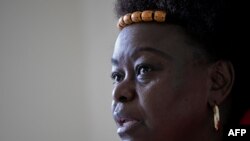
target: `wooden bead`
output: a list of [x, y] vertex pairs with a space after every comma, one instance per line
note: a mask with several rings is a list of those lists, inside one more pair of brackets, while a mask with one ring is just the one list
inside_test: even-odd
[[118, 28], [122, 28], [126, 26], [126, 25], [123, 20], [123, 16], [119, 18], [117, 25]]
[[158, 11], [146, 10], [142, 12], [138, 11], [131, 13], [133, 14], [129, 13], [119, 18], [119, 20], [117, 24], [117, 26], [120, 30], [124, 28], [124, 27], [133, 23], [144, 22], [156, 21], [157, 22], [165, 22], [167, 13], [164, 11]]
[[162, 11], [155, 11], [154, 14], [154, 20], [158, 22], [164, 22], [166, 17], [166, 12]]
[[124, 23], [128, 25], [132, 23], [131, 17], [131, 13], [129, 13], [125, 15], [124, 14], [123, 19]]
[[145, 10], [147, 11], [143, 11], [141, 15], [143, 21], [149, 22], [147, 21], [153, 21], [153, 11], [149, 10]]
[[117, 26], [120, 30], [124, 28], [118, 24], [120, 23], [117, 23]]
[[138, 11], [134, 12], [133, 12], [131, 16], [132, 21], [136, 23], [139, 22], [143, 21], [142, 20], [141, 16], [142, 12]]

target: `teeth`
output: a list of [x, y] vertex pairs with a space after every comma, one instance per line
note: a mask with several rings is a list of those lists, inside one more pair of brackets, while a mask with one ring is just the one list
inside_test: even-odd
[[117, 133], [121, 135], [126, 132], [127, 132], [132, 129], [135, 128], [135, 127], [140, 125], [140, 122], [136, 120], [126, 120], [118, 127], [117, 132]]
[[134, 120], [130, 120], [132, 121], [127, 121], [123, 123], [123, 126], [127, 127], [131, 126], [136, 123], [138, 122]]

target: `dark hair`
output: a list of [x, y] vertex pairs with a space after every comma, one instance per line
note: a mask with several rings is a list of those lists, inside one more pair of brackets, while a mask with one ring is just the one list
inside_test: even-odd
[[243, 53], [245, 48], [244, 37], [242, 36], [242, 32], [247, 26], [244, 25], [246, 21], [244, 16], [241, 16], [244, 14], [243, 10], [242, 5], [239, 5], [232, 0], [117, 0], [115, 6], [116, 14], [118, 18], [128, 13], [131, 13], [135, 11], [152, 10], [163, 10], [167, 12], [166, 23], [176, 24], [182, 26], [195, 39], [200, 42], [204, 45], [204, 49], [209, 55], [209, 59], [213, 61], [220, 60], [225, 60], [230, 61], [234, 65], [236, 76], [234, 85], [231, 93], [232, 95], [231, 112], [229, 116], [229, 124], [238, 124], [240, 119], [242, 115], [249, 107], [249, 99], [248, 92], [246, 92], [246, 75], [248, 71], [244, 72], [246, 64]]

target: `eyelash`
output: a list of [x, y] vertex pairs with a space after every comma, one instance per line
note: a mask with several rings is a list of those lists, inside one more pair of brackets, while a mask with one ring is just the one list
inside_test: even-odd
[[141, 64], [137, 66], [136, 67], [136, 76], [142, 75], [146, 75], [144, 74], [150, 72], [154, 69], [153, 68], [151, 65], [145, 64]]
[[[137, 78], [138, 76], [142, 77], [142, 76], [147, 74], [145, 73], [148, 73], [152, 71], [153, 71], [153, 67], [151, 65], [145, 64], [140, 64], [136, 66], [135, 71]], [[111, 79], [114, 81], [113, 84], [121, 82], [124, 78], [124, 74], [123, 74], [119, 72], [113, 72], [111, 75]]]
[[124, 77], [121, 73], [117, 72], [113, 72], [111, 75], [112, 80], [114, 80], [113, 84], [114, 83], [116, 83], [122, 81], [122, 80]]

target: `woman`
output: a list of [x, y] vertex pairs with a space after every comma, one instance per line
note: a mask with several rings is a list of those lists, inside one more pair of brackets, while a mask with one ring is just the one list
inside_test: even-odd
[[237, 26], [236, 22], [229, 21], [231, 17], [227, 16], [228, 11], [233, 17], [235, 13], [229, 12], [232, 3], [214, 0], [117, 0], [116, 7], [117, 16], [120, 17], [118, 24], [120, 32], [116, 41], [114, 51], [112, 58], [112, 78], [114, 82], [112, 109], [114, 119], [118, 127], [117, 132], [122, 140], [137, 141], [162, 141], [166, 140], [171, 141], [221, 141], [226, 127], [238, 124], [243, 113], [249, 106], [247, 97], [238, 92], [243, 89], [239, 83], [244, 80], [240, 77], [239, 70], [240, 65], [238, 62], [240, 58], [236, 58], [238, 52], [236, 50], [240, 45], [232, 33], [238, 31], [233, 29], [231, 25]]

